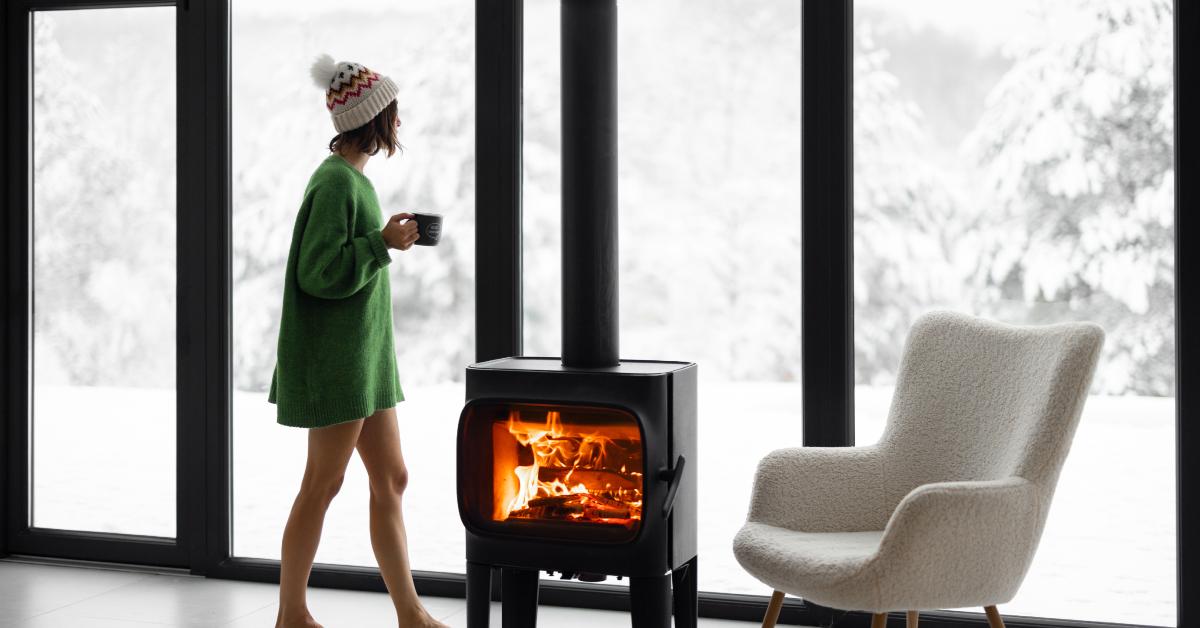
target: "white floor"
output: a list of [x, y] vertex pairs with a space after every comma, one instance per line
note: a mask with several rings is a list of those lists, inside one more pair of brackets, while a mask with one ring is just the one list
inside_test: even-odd
[[[210, 579], [167, 570], [151, 571], [114, 565], [74, 564], [49, 564], [41, 560], [15, 557], [0, 559], [0, 628], [148, 628], [156, 626], [253, 628], [273, 628], [277, 607], [277, 584]], [[398, 625], [386, 594], [311, 587], [308, 593], [309, 606], [315, 618], [327, 628], [384, 628]], [[611, 628], [630, 626], [627, 613], [543, 606], [538, 609], [540, 627]], [[463, 599], [427, 597], [422, 600], [432, 614], [455, 628], [465, 628], [465, 605]], [[700, 628], [750, 628], [752, 623], [701, 619]], [[493, 604], [491, 625], [499, 628], [499, 604]]]

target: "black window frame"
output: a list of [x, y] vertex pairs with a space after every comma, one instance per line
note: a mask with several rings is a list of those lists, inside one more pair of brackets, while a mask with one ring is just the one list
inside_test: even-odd
[[[6, 366], [0, 387], [6, 418], [0, 438], [0, 556], [25, 555], [172, 567], [215, 578], [278, 582], [278, 561], [232, 556], [231, 305], [230, 0], [126, 1], [84, 0], [12, 0], [0, 13], [8, 88], [0, 106], [5, 150], [0, 155], [5, 253], [0, 259], [4, 321], [0, 347]], [[174, 5], [176, 9], [177, 81], [177, 538], [29, 528], [28, 519], [29, 196], [31, 11]], [[806, 210], [802, 219], [802, 325], [803, 443], [807, 446], [845, 446], [853, 444], [853, 231], [852, 0], [803, 1], [803, 56], [820, 62], [802, 64], [802, 201]], [[476, 310], [476, 360], [522, 354], [521, 156], [523, 0], [476, 0], [476, 207]], [[1200, 255], [1179, 244], [1200, 239], [1199, 220], [1181, 209], [1200, 205], [1200, 117], [1179, 112], [1200, 111], [1200, 44], [1185, 34], [1200, 34], [1200, 5], [1175, 0], [1176, 301], [1177, 626], [1200, 625], [1200, 579], [1200, 457], [1186, 455], [1200, 449], [1200, 403], [1190, 396], [1200, 385], [1200, 336], [1183, 323], [1200, 307], [1192, 292], [1200, 290]], [[575, 582], [542, 582], [540, 600], [543, 604], [620, 610], [629, 608], [625, 589]], [[765, 596], [701, 592], [701, 616], [759, 621], [768, 602]], [[316, 564], [311, 585], [386, 592], [377, 568]], [[867, 626], [868, 614], [832, 610], [788, 598], [780, 621], [810, 625]], [[464, 597], [466, 579], [459, 573], [415, 572], [421, 595]], [[1013, 628], [1113, 627], [1121, 624], [1029, 617], [1008, 617], [1005, 624]], [[987, 626], [982, 614], [945, 611], [922, 614], [923, 626]], [[898, 613], [888, 623], [901, 626]]]

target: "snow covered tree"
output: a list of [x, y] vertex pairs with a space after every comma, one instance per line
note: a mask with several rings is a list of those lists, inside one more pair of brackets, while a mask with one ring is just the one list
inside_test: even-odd
[[[33, 228], [35, 376], [40, 383], [172, 387], [175, 373], [175, 266], [174, 92], [145, 77], [173, 77], [174, 55], [148, 54], [135, 75], [104, 92], [87, 73], [102, 67], [121, 67], [132, 54], [156, 47], [170, 49], [169, 41], [153, 40], [154, 28], [140, 29], [137, 37], [107, 42], [103, 36], [112, 24], [99, 22], [95, 41], [83, 41], [93, 56], [86, 59], [64, 52], [58, 29], [78, 17], [46, 11], [35, 14], [33, 34]], [[125, 117], [132, 102], [142, 109], [134, 121]]]
[[721, 2], [650, 2], [625, 8], [621, 24], [621, 98], [622, 324], [630, 357], [679, 358], [698, 361], [705, 375], [724, 379], [788, 381], [800, 378], [800, 69], [800, 12], [797, 3], [770, 0], [733, 4]]
[[855, 367], [858, 384], [887, 384], [893, 381], [908, 330], [915, 318], [928, 309], [951, 305], [963, 281], [959, 269], [959, 261], [972, 242], [971, 221], [957, 197], [954, 184], [924, 157], [930, 152], [930, 136], [919, 107], [901, 95], [897, 78], [887, 70], [888, 52], [876, 45], [870, 21], [861, 21], [856, 27], [854, 71], [854, 245]]
[[[623, 5], [618, 13], [618, 144], [621, 356], [625, 358], [682, 359], [698, 361], [706, 377], [749, 380], [790, 380], [799, 378], [800, 268], [799, 233], [800, 217], [800, 34], [799, 5], [789, 0], [759, 0], [744, 3], [671, 1]], [[526, 3], [524, 168], [526, 352], [559, 354], [560, 140], [557, 2]]]
[[1108, 334], [1094, 389], [1109, 393], [1174, 395], [1173, 198], [1173, 122], [1172, 3], [1168, 0], [1073, 0], [1039, 4], [1019, 38], [1004, 50], [1016, 63], [989, 96], [987, 111], [966, 145], [983, 167], [980, 233], [985, 237], [975, 278], [981, 303], [1003, 319], [1037, 322], [1087, 318], [1101, 324]]

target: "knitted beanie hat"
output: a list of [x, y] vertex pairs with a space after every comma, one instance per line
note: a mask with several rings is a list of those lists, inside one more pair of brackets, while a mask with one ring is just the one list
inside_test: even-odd
[[396, 84], [389, 78], [371, 70], [359, 63], [344, 61], [335, 62], [329, 54], [322, 54], [314, 61], [310, 71], [315, 84], [326, 91], [326, 105], [331, 114], [334, 127], [340, 133], [362, 126], [371, 120], [395, 98], [398, 92]]

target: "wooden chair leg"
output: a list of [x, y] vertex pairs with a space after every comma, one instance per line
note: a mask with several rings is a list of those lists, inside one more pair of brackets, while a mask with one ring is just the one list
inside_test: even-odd
[[784, 599], [784, 592], [780, 591], [774, 591], [762, 623], [762, 628], [775, 628], [782, 606]]
[[871, 628], [886, 628], [887, 618], [887, 613], [874, 613], [872, 619]]
[[986, 613], [990, 628], [1005, 628], [1004, 623], [995, 605], [983, 607]]
[[918, 628], [919, 624], [919, 612], [915, 610], [907, 611], [907, 628]]

